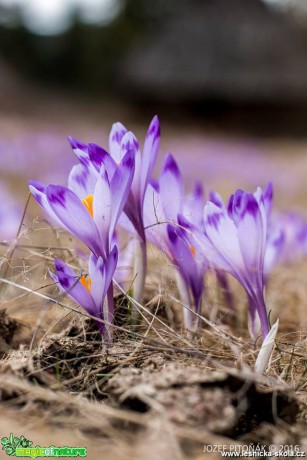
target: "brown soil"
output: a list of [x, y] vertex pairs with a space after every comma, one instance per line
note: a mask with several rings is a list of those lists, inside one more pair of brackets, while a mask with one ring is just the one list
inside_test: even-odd
[[[1, 312], [0, 322], [2, 359], [0, 363], [1, 436], [22, 435], [40, 445], [63, 445], [88, 447], [88, 459], [162, 459], [221, 458], [218, 452], [202, 452], [210, 445], [224, 446], [226, 450], [243, 444], [258, 446], [281, 445], [299, 445], [301, 451], [307, 452], [306, 422], [307, 418], [306, 375], [306, 334], [287, 336], [283, 322], [269, 371], [264, 377], [253, 374], [252, 368], [258, 348], [251, 343], [246, 334], [240, 337], [225, 324], [206, 325], [199, 335], [189, 340], [178, 328], [171, 331], [167, 317], [174, 318], [177, 307], [172, 308], [173, 314], [166, 315], [164, 306], [157, 317], [151, 317], [157, 310], [150, 307], [146, 320], [152, 320], [150, 328], [142, 325], [137, 328], [124, 323], [116, 328], [113, 346], [105, 347], [91, 320], [74, 313], [68, 313], [57, 307], [53, 307], [54, 329], [47, 328], [50, 320], [42, 319], [36, 328], [23, 321], [11, 318], [5, 311]], [[120, 295], [117, 302], [123, 308], [126, 299]], [[0, 458], [7, 458], [3, 451]]]

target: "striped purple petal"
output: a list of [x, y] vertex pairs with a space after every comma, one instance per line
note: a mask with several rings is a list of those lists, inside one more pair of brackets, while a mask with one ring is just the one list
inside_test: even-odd
[[242, 255], [250, 277], [257, 286], [261, 288], [263, 272], [263, 263], [266, 244], [266, 222], [263, 222], [262, 217], [257, 200], [255, 198], [252, 193], [245, 193], [240, 202], [240, 208], [236, 208], [236, 212], [239, 216], [237, 223], [238, 238]]
[[107, 259], [105, 265], [105, 295], [111, 283], [117, 266], [118, 260], [118, 251], [117, 246], [114, 246]]
[[112, 124], [112, 128], [109, 137], [109, 148], [110, 154], [116, 163], [119, 164], [121, 161], [121, 141], [124, 135], [126, 134], [127, 130], [123, 124], [119, 122]]
[[91, 295], [95, 303], [96, 309], [96, 315], [94, 315], [103, 319], [103, 305], [106, 293], [105, 282], [105, 264], [102, 257], [97, 257], [92, 254], [91, 253], [89, 261], [89, 276], [91, 280]]
[[88, 145], [72, 137], [68, 137], [68, 139], [72, 148], [74, 153], [80, 162], [82, 164], [87, 167], [88, 167], [90, 163], [88, 151]]
[[109, 250], [110, 243], [113, 236], [114, 228], [110, 229], [111, 219], [113, 207], [113, 200], [111, 192], [110, 185], [107, 172], [102, 170], [96, 183], [93, 199], [93, 217], [96, 225], [99, 232], [101, 241], [104, 247], [105, 254], [108, 254]]
[[269, 219], [271, 215], [273, 203], [273, 186], [271, 182], [269, 182], [265, 188], [263, 192], [264, 207], [265, 207], [267, 218]]
[[184, 195], [183, 184], [183, 180], [179, 168], [172, 155], [168, 154], [165, 160], [159, 182], [160, 188], [160, 195], [165, 217], [168, 221], [172, 222], [176, 222], [178, 213], [180, 214]]
[[94, 221], [90, 214], [75, 193], [63, 186], [52, 185], [48, 185], [46, 189], [46, 195], [50, 207], [58, 219], [64, 227], [82, 241], [93, 252], [98, 256], [104, 253], [98, 230]]
[[102, 164], [106, 170], [108, 174], [109, 179], [111, 180], [117, 167], [116, 163], [109, 153], [104, 149], [96, 144], [90, 142], [88, 146], [89, 152], [89, 157], [93, 166], [98, 173], [101, 171]]
[[159, 120], [156, 115], [151, 122], [148, 129], [145, 139], [143, 151], [141, 177], [141, 194], [144, 200], [144, 195], [149, 181], [152, 175], [156, 162], [159, 148], [160, 140], [160, 127]]
[[127, 201], [131, 187], [132, 182], [134, 173], [135, 166], [134, 159], [134, 152], [128, 151], [125, 155], [123, 159], [117, 168], [112, 179], [110, 183], [110, 187], [112, 199], [112, 208], [109, 235], [113, 235], [115, 227]]
[[217, 206], [221, 208], [223, 208], [225, 207], [223, 201], [221, 197], [218, 193], [210, 191], [209, 196], [209, 201], [213, 203]]
[[187, 243], [186, 237], [184, 234], [184, 230], [168, 224], [167, 229], [172, 255], [172, 259], [177, 267], [182, 277], [192, 292], [194, 300], [194, 304], [197, 312], [199, 312], [200, 302], [204, 287], [204, 282], [203, 278], [204, 274], [203, 268], [197, 263], [195, 248]]
[[82, 164], [77, 165], [73, 166], [68, 179], [68, 188], [74, 192], [81, 200], [87, 196], [93, 194], [98, 175], [90, 171], [90, 169]]
[[55, 259], [56, 276], [52, 276], [53, 280], [58, 283], [63, 291], [79, 305], [83, 307], [90, 315], [96, 316], [96, 305], [91, 294], [87, 290], [81, 283], [78, 276], [74, 272], [71, 268], [62, 261], [58, 259]]
[[40, 183], [36, 181], [29, 181], [29, 189], [35, 199], [48, 215], [57, 227], [63, 227], [63, 223], [58, 218], [52, 209], [48, 201], [46, 194], [46, 187], [44, 186]]
[[140, 195], [140, 185], [141, 173], [142, 159], [138, 141], [134, 134], [132, 132], [128, 131], [123, 137], [121, 142], [120, 153], [121, 158], [123, 158], [125, 154], [129, 151], [133, 152], [135, 165], [134, 175], [131, 187], [130, 197], [133, 198], [134, 203], [132, 204], [138, 206], [141, 211], [142, 209], [141, 205], [143, 200]]

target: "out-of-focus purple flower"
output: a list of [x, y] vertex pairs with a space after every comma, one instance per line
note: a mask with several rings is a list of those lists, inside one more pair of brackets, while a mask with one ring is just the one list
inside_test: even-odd
[[[118, 255], [117, 247], [115, 245], [105, 261], [100, 257], [96, 258], [92, 253], [89, 259], [88, 268], [88, 276], [78, 276], [69, 266], [59, 259], [55, 259], [56, 274], [50, 273], [53, 281], [57, 283], [61, 290], [71, 298], [79, 305], [83, 307], [89, 314], [95, 318], [106, 321], [112, 325], [114, 318], [114, 312], [105, 308], [104, 301], [107, 293], [111, 284], [114, 273], [117, 265]], [[109, 327], [100, 321], [96, 321], [97, 326], [106, 340], [110, 340], [112, 333]]]
[[279, 233], [277, 232], [282, 232], [284, 236], [284, 240], [282, 245], [278, 262], [283, 263], [290, 263], [300, 259], [306, 255], [307, 251], [307, 223], [305, 218], [297, 212], [284, 212], [273, 215], [272, 222], [272, 232]]
[[285, 231], [281, 228], [269, 226], [268, 232], [266, 248], [264, 262], [264, 280], [266, 284], [269, 277], [272, 271], [275, 266], [281, 259], [284, 247], [285, 241]]
[[[26, 132], [16, 132], [9, 130], [7, 139], [2, 132], [0, 142], [0, 162], [1, 172], [5, 174], [8, 173], [14, 176], [28, 177], [33, 174], [39, 176], [46, 182], [65, 180], [71, 168], [73, 163], [68, 154], [69, 149], [63, 135], [53, 130], [49, 131], [26, 130]], [[56, 167], [59, 161], [61, 165], [61, 168]], [[14, 137], [10, 137], [12, 133], [14, 133]]]
[[[291, 195], [295, 197], [302, 186], [303, 180], [303, 170], [299, 171], [295, 162], [289, 163], [286, 169], [282, 162], [276, 160], [276, 156], [271, 155], [263, 143], [252, 140], [237, 140], [216, 138], [205, 135], [189, 134], [182, 132], [176, 132], [176, 135], [168, 138], [168, 147], [170, 151], [174, 151], [183, 171], [185, 171], [185, 180], [188, 184], [193, 182], [195, 177], [202, 171], [203, 178], [208, 187], [215, 189], [221, 185], [234, 188], [236, 183], [243, 184], [245, 189], [252, 189], [260, 183], [266, 183], [273, 177], [278, 188], [287, 190], [287, 196]], [[191, 156], [186, 152], [193, 152], [193, 162]]]
[[288, 264], [297, 261], [306, 256], [307, 250], [307, 223], [304, 217], [298, 213], [293, 211], [273, 214], [268, 231], [268, 237], [265, 258], [264, 271], [265, 281], [277, 263], [281, 263]]
[[49, 185], [45, 187], [37, 182], [29, 181], [30, 190], [37, 201], [55, 222], [80, 239], [97, 257], [101, 256], [106, 260], [110, 250], [115, 228], [128, 197], [134, 173], [134, 152], [128, 151], [110, 180], [106, 171], [103, 166], [95, 183], [81, 175], [70, 176], [70, 185], [72, 189], [57, 185]]
[[1, 197], [0, 204], [0, 241], [5, 240], [10, 240], [16, 237], [17, 232], [21, 221], [22, 215], [22, 211], [18, 205], [14, 198], [4, 184], [0, 183], [0, 193]]

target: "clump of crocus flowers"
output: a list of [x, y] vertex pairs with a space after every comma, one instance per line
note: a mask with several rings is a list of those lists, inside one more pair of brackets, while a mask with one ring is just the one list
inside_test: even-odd
[[105, 341], [112, 341], [112, 326], [114, 322], [114, 293], [113, 284], [120, 252], [118, 245], [117, 231], [119, 227], [128, 232], [135, 243], [134, 257], [133, 296], [138, 303], [143, 300], [147, 269], [147, 248], [149, 242], [164, 253], [174, 267], [178, 289], [183, 307], [184, 327], [191, 332], [198, 330], [203, 296], [205, 288], [204, 278], [207, 271], [214, 271], [223, 286], [227, 285], [226, 273], [232, 275], [245, 289], [248, 301], [250, 334], [254, 339], [261, 332], [263, 339], [269, 334], [270, 326], [264, 296], [264, 288], [271, 270], [279, 260], [286, 256], [285, 242], [291, 239], [291, 230], [307, 243], [307, 228], [298, 219], [297, 228], [284, 227], [287, 220], [287, 215], [271, 217], [273, 193], [271, 183], [263, 189], [259, 188], [253, 193], [237, 189], [225, 205], [218, 193], [211, 193], [206, 202], [201, 183], [196, 182], [191, 194], [185, 191], [183, 177], [174, 157], [170, 153], [166, 157], [158, 180], [153, 178], [160, 141], [160, 129], [158, 117], [154, 117], [148, 129], [142, 149], [134, 134], [119, 122], [112, 126], [107, 149], [92, 143], [87, 144], [69, 137], [71, 147], [79, 162], [73, 167], [68, 179], [68, 186], [44, 185], [33, 180], [29, 184], [31, 193], [55, 224], [67, 230], [87, 246], [89, 251], [88, 269], [84, 275], [77, 275], [65, 262], [55, 259], [55, 273], [49, 273], [61, 290], [81, 306], [95, 319]]

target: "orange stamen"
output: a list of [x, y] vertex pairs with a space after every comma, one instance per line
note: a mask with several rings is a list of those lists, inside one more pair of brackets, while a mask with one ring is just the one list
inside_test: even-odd
[[88, 195], [87, 197], [82, 200], [83, 205], [84, 205], [92, 217], [93, 217], [93, 195]]
[[192, 252], [193, 257], [196, 257], [196, 250], [194, 246], [192, 245], [189, 246], [189, 247], [191, 254]]
[[90, 277], [81, 276], [80, 279], [81, 284], [86, 288], [89, 293], [91, 291], [92, 281]]

